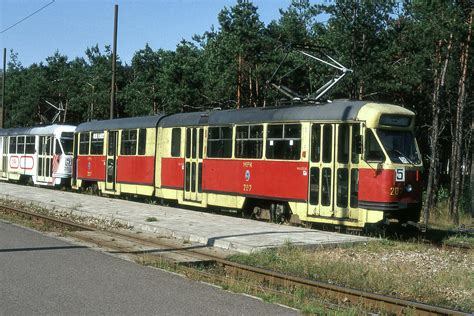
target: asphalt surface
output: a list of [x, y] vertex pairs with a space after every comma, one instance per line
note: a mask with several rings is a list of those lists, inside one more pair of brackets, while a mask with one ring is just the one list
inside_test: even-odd
[[80, 246], [67, 243], [61, 240], [44, 235], [35, 231], [0, 221], [0, 315], [74, 314], [103, 315], [270, 315], [296, 315], [296, 311], [273, 304], [264, 303], [253, 298], [228, 292], [212, 286], [186, 279], [177, 275], [146, 267]]

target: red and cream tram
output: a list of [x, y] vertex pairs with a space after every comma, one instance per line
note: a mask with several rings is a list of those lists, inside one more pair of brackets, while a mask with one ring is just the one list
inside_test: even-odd
[[166, 116], [143, 117], [90, 122], [78, 125], [75, 138], [75, 176], [72, 183], [74, 188], [95, 187], [107, 194], [133, 194], [175, 200], [180, 204], [201, 207], [217, 207], [246, 210], [256, 216], [278, 221], [286, 220], [323, 223], [359, 227], [393, 218], [403, 222], [419, 220], [422, 192], [420, 174], [422, 167], [421, 158], [414, 136], [414, 113], [399, 106], [361, 101], [336, 101], [326, 104], [242, 109], [193, 113], [182, 113]]

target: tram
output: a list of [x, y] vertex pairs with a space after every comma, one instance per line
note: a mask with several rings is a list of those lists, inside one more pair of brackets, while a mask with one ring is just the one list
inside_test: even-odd
[[0, 180], [11, 180], [45, 186], [52, 186], [69, 185], [72, 171], [72, 160], [73, 138], [76, 127], [68, 125], [49, 125], [40, 127], [24, 128], [0, 129]]
[[228, 110], [96, 121], [80, 124], [75, 132], [73, 188], [80, 189], [92, 188], [107, 195], [123, 195], [127, 194], [153, 197], [175, 201], [179, 204], [205, 208], [214, 207], [241, 210], [254, 217], [268, 219], [276, 222], [289, 221], [299, 223], [320, 223], [354, 227], [361, 227], [393, 219], [403, 222], [417, 222], [420, 217], [422, 188], [420, 173], [422, 169], [421, 157], [414, 135], [414, 113], [400, 106], [363, 101], [338, 100], [331, 103]]

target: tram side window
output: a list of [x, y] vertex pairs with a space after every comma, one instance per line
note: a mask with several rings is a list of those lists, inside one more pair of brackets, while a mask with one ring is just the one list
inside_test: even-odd
[[358, 207], [358, 195], [359, 177], [359, 173], [358, 169], [352, 169], [351, 172], [351, 181], [350, 200], [350, 205], [353, 209]]
[[209, 127], [208, 130], [208, 141], [207, 156], [210, 158], [228, 158], [232, 157], [232, 127]]
[[326, 206], [330, 206], [331, 204], [331, 181], [332, 177], [331, 170], [330, 168], [323, 168], [322, 171], [322, 180], [321, 178], [322, 184], [321, 201], [321, 205]]
[[147, 130], [145, 129], [140, 129], [139, 131], [138, 150], [138, 155], [145, 155], [146, 151], [146, 140]]
[[280, 125], [268, 125], [267, 130], [266, 155], [267, 159], [300, 160], [301, 144], [301, 124], [282, 124]]
[[92, 133], [91, 145], [90, 154], [93, 155], [103, 155], [104, 143], [104, 133], [102, 132], [100, 133]]
[[15, 154], [17, 153], [16, 148], [16, 142], [17, 138], [15, 137], [10, 137], [10, 141], [9, 152], [11, 154]]
[[20, 154], [24, 154], [25, 148], [25, 136], [19, 136], [17, 140], [17, 153]]
[[366, 160], [371, 161], [382, 162], [386, 159], [383, 152], [374, 135], [373, 131], [369, 129], [366, 130], [365, 150], [365, 154]]
[[171, 146], [171, 156], [174, 157], [178, 157], [180, 156], [181, 138], [181, 128], [174, 128], [172, 129]]
[[81, 133], [80, 136], [80, 146], [79, 151], [81, 155], [89, 155], [89, 145], [90, 135], [87, 131], [87, 133]]
[[332, 133], [332, 125], [325, 124], [323, 128], [323, 140], [322, 159], [324, 163], [327, 163], [332, 161], [332, 144], [333, 140]]
[[360, 125], [352, 125], [352, 143], [351, 158], [351, 162], [355, 164], [355, 163], [359, 163], [360, 143]]
[[317, 167], [312, 167], [310, 170], [310, 204], [313, 205], [318, 205], [319, 203], [319, 189], [320, 169]]
[[[317, 124], [312, 125], [311, 142], [311, 161], [314, 162], [318, 162], [320, 161], [321, 149], [321, 125]], [[318, 178], [319, 176], [319, 170], [318, 172]]]
[[348, 163], [349, 159], [349, 126], [344, 124], [340, 125], [339, 124], [338, 133], [338, 162], [344, 164]]
[[337, 170], [337, 206], [339, 207], [346, 208], [348, 205], [348, 191], [349, 187], [348, 178], [348, 169], [344, 168], [341, 168]]
[[235, 153], [235, 158], [262, 158], [263, 148], [263, 126], [259, 125], [254, 126], [240, 126], [236, 127]]
[[120, 150], [121, 155], [136, 155], [137, 151], [137, 130], [124, 130], [123, 132], [122, 130], [121, 147], [121, 152]]
[[35, 136], [28, 136], [26, 137], [25, 148], [25, 154], [34, 154], [35, 152]]

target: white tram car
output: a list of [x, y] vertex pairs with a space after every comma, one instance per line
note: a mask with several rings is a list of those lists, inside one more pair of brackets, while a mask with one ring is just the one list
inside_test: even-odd
[[50, 125], [41, 127], [23, 128], [0, 129], [0, 180], [8, 180], [19, 181], [46, 186], [55, 186], [63, 184], [69, 184], [72, 173], [73, 138], [76, 127], [68, 125]]

